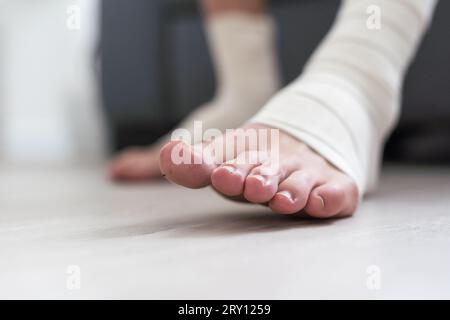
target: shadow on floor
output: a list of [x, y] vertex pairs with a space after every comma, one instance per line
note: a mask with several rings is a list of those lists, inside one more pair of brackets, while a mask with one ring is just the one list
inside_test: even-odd
[[175, 221], [160, 221], [144, 222], [136, 224], [109, 228], [95, 231], [89, 235], [98, 238], [114, 238], [121, 237], [142, 236], [154, 234], [160, 234], [171, 238], [176, 237], [209, 237], [233, 235], [256, 233], [261, 233], [276, 232], [285, 230], [305, 228], [317, 228], [331, 225], [338, 219], [320, 220], [310, 218], [302, 216], [284, 216], [266, 212], [233, 213], [227, 212], [225, 213], [217, 213], [210, 215], [204, 215], [187, 218], [178, 219]]

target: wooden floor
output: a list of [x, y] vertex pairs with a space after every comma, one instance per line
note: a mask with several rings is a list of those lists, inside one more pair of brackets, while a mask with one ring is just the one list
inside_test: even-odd
[[388, 168], [383, 175], [379, 192], [365, 201], [355, 217], [341, 220], [320, 221], [293, 219], [273, 214], [263, 207], [230, 203], [208, 190], [187, 190], [165, 183], [117, 186], [108, 181], [100, 170], [93, 168], [4, 168], [0, 168], [0, 298], [174, 298], [185, 299], [210, 298], [254, 299], [305, 298], [450, 298], [450, 169]]

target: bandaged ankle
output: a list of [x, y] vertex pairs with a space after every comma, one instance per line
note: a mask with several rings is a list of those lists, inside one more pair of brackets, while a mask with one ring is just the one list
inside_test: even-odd
[[361, 194], [373, 189], [376, 184], [384, 141], [396, 122], [400, 106], [402, 84], [406, 70], [429, 23], [437, 0], [345, 0], [342, 4], [333, 27], [311, 59], [300, 77], [274, 97], [251, 121], [277, 127], [303, 141], [331, 163], [354, 179], [358, 186]]

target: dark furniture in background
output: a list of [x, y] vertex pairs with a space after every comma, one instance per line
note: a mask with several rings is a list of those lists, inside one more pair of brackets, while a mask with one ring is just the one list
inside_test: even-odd
[[[215, 85], [213, 71], [202, 27], [201, 17], [195, 0], [104, 0], [102, 7], [102, 88], [104, 105], [117, 151], [129, 145], [144, 145], [149, 144], [176, 125], [184, 116], [196, 107], [212, 98]], [[399, 126], [387, 146], [387, 153], [389, 158], [402, 158], [406, 156], [411, 160], [441, 161], [446, 158], [450, 163], [450, 41], [450, 1], [440, 1], [433, 24], [408, 75], [404, 90], [403, 111]], [[317, 45], [329, 29], [339, 5], [339, 0], [272, 0], [270, 9], [278, 24], [278, 41], [277, 46], [283, 79], [286, 84], [299, 75], [304, 64]]]

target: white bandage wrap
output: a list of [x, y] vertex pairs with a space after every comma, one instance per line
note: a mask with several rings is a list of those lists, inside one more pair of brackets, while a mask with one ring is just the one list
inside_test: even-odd
[[397, 120], [401, 102], [401, 94], [404, 75], [431, 20], [437, 0], [344, 0], [342, 4], [333, 27], [309, 61], [302, 75], [295, 81], [275, 96], [250, 122], [260, 123], [279, 128], [306, 143], [331, 163], [355, 180], [362, 195], [376, 187], [384, 142]]

